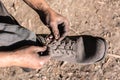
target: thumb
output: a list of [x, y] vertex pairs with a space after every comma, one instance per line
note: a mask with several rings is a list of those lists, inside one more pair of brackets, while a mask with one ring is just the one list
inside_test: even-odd
[[50, 25], [52, 29], [51, 29], [53, 34], [56, 40], [57, 39], [60, 37], [60, 36], [58, 28], [56, 23], [51, 23]]
[[40, 47], [36, 46], [35, 48], [34, 46], [34, 50], [37, 54], [39, 52], [43, 52], [48, 48], [46, 46], [42, 47]]

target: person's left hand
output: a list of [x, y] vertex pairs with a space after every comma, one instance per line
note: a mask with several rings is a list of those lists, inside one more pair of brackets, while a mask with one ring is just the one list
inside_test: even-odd
[[[31, 46], [26, 46], [28, 47], [23, 47], [17, 50], [13, 51], [13, 55], [9, 57], [12, 57], [11, 60], [12, 63], [11, 66], [17, 66], [26, 68], [37, 69], [41, 69], [45, 63], [47, 63], [50, 59], [50, 55], [44, 56], [39, 56], [38, 52], [44, 52], [46, 49], [46, 47]], [[8, 60], [10, 60], [9, 58]]]
[[54, 38], [54, 39], [59, 40], [65, 39], [64, 38], [67, 34], [69, 30], [69, 23], [67, 19], [61, 15], [57, 13], [51, 9], [50, 9], [48, 10], [44, 13], [45, 15], [46, 16], [40, 15], [40, 17], [41, 19], [45, 25], [47, 25], [50, 30], [52, 35]]

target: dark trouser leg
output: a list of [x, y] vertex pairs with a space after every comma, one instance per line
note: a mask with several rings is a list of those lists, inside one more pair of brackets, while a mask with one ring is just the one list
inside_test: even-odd
[[[31, 43], [32, 42], [36, 42], [36, 37], [35, 33], [34, 33], [23, 27], [18, 24], [18, 23], [8, 12], [1, 1], [0, 2], [0, 48], [2, 45], [2, 47], [6, 46], [4, 47], [8, 46], [6, 47], [11, 46], [18, 46], [18, 47], [26, 44], [30, 42]], [[20, 44], [17, 44], [18, 43]]]

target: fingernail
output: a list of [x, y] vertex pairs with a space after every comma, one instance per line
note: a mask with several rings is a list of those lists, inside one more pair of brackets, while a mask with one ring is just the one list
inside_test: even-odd
[[44, 51], [48, 48], [45, 46], [41, 47], [43, 48], [43, 52]]
[[47, 46], [42, 47], [46, 50], [47, 48]]
[[49, 38], [51, 38], [49, 39], [53, 38], [52, 34]]
[[59, 35], [55, 35], [55, 38], [58, 39], [59, 39]]

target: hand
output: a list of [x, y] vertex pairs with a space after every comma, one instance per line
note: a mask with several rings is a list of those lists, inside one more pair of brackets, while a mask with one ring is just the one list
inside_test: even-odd
[[54, 11], [55, 10], [52, 10], [46, 2], [45, 0], [24, 0], [27, 4], [35, 10], [39, 15], [44, 24], [48, 26], [50, 28], [51, 32], [51, 33], [56, 40], [59, 40], [57, 39], [61, 40], [66, 36], [69, 28], [69, 23], [67, 19]]
[[15, 66], [23, 67], [27, 68], [38, 69], [42, 68], [42, 66], [51, 58], [48, 56], [42, 56], [44, 57], [39, 56], [38, 52], [42, 52], [46, 50], [46, 47], [41, 47], [33, 46], [29, 46], [31, 47], [22, 48], [14, 52], [16, 53], [13, 53], [14, 55], [14, 62]]
[[57, 13], [51, 9], [48, 9], [47, 11], [41, 14], [41, 12], [39, 13], [40, 15], [40, 17], [44, 24], [46, 24], [51, 31], [51, 33], [56, 40], [60, 40], [64, 39], [65, 35], [66, 36], [69, 29], [69, 23], [67, 19], [61, 15]]

